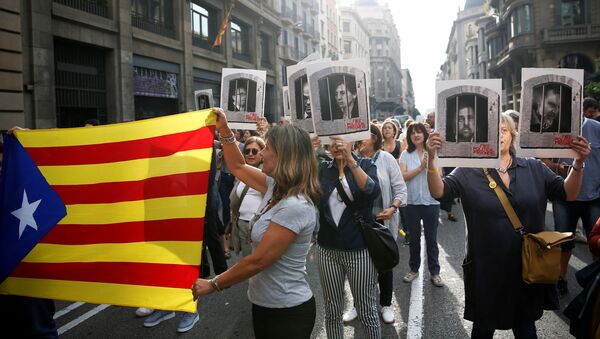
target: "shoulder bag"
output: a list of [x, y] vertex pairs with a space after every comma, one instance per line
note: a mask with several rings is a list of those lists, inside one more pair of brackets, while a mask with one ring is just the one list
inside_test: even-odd
[[339, 179], [336, 184], [336, 187], [340, 196], [346, 205], [350, 210], [354, 218], [361, 230], [362, 235], [370, 256], [375, 266], [381, 273], [392, 269], [399, 263], [399, 250], [396, 242], [390, 230], [373, 218], [366, 220], [360, 214], [358, 206], [349, 199]]
[[561, 249], [559, 245], [568, 241], [572, 241], [574, 237], [572, 232], [564, 232], [544, 231], [536, 233], [523, 233], [523, 227], [521, 222], [503, 190], [496, 183], [490, 175], [488, 169], [483, 170], [489, 182], [489, 187], [493, 189], [497, 195], [515, 230], [522, 235], [522, 277], [525, 282], [529, 284], [556, 284], [559, 279], [560, 273], [560, 265]]

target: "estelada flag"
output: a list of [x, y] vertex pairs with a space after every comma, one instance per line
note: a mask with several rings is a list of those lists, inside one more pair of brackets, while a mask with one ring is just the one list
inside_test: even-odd
[[[192, 312], [197, 309], [189, 288], [199, 276], [204, 219], [214, 133], [214, 118], [209, 109], [146, 120], [102, 126], [62, 129], [17, 131], [16, 136], [47, 182], [66, 206], [66, 215], [35, 246], [20, 262], [0, 286], [0, 293], [45, 298]], [[37, 210], [43, 206], [44, 200], [20, 189], [14, 191], [21, 218], [14, 216], [11, 224], [1, 226], [23, 229], [22, 236], [36, 232], [27, 216], [39, 218], [31, 205], [40, 200]]]
[[215, 38], [214, 42], [212, 46], [213, 48], [221, 46], [222, 42], [222, 38], [228, 26], [231, 12], [233, 7], [233, 5], [231, 5], [224, 18], [222, 22], [219, 30]]

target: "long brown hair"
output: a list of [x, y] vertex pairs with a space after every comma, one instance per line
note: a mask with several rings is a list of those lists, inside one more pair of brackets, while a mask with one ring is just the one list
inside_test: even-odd
[[273, 200], [276, 202], [288, 196], [303, 195], [309, 199], [316, 205], [320, 199], [321, 191], [318, 175], [318, 168], [316, 155], [309, 134], [295, 125], [278, 125], [269, 129], [266, 136], [267, 143], [270, 145], [277, 156], [277, 162], [273, 171], [272, 176], [276, 183], [276, 186], [273, 193]]

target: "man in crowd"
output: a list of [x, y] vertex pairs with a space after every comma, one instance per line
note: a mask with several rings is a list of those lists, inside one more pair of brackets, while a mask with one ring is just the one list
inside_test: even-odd
[[600, 121], [600, 105], [596, 99], [589, 97], [584, 99], [583, 104], [583, 113], [586, 118], [593, 119], [597, 121]]

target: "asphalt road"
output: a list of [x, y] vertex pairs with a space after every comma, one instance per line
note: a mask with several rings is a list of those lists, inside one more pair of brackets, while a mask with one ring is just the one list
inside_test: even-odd
[[[430, 283], [428, 272], [421, 267], [421, 278], [410, 284], [403, 283], [401, 279], [408, 269], [408, 246], [400, 245], [400, 264], [394, 270], [394, 294], [392, 304], [396, 317], [395, 324], [382, 324], [383, 338], [469, 338], [472, 324], [462, 318], [464, 306], [464, 295], [461, 264], [464, 253], [465, 225], [460, 204], [454, 207], [459, 222], [447, 221], [445, 212], [441, 212], [438, 240], [440, 252], [441, 275], [446, 285], [440, 289]], [[215, 293], [202, 299], [198, 307], [200, 320], [193, 329], [184, 334], [177, 334], [176, 329], [182, 314], [153, 328], [143, 328], [143, 319], [136, 317], [132, 308], [103, 305], [97, 305], [57, 301], [57, 325], [62, 338], [173, 338], [180, 337], [223, 338], [254, 338], [251, 320], [251, 305], [246, 297], [247, 283], [242, 283], [221, 293]], [[546, 312], [537, 325], [539, 338], [572, 338], [568, 332], [568, 320], [562, 315], [562, 310], [580, 290], [574, 278], [574, 273], [592, 260], [586, 246], [578, 242], [571, 261], [568, 276], [570, 293], [561, 299], [561, 311]], [[307, 266], [309, 282], [316, 297], [317, 307], [317, 317], [312, 338], [325, 338], [323, 299], [316, 264], [314, 247], [309, 254]], [[360, 322], [355, 320], [345, 327], [345, 338], [365, 338]], [[497, 331], [494, 338], [513, 338], [512, 331]], [[552, 214], [549, 208], [546, 223], [549, 229], [553, 228]], [[234, 264], [238, 258], [233, 257], [229, 263]], [[347, 309], [351, 304], [351, 300], [346, 300]]]

